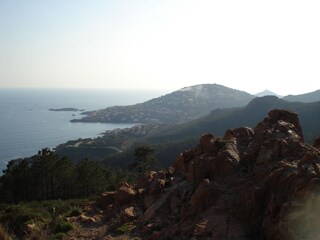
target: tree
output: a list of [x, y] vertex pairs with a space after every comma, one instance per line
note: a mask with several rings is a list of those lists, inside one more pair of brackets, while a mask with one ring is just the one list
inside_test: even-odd
[[[31, 169], [33, 173], [32, 175], [35, 179], [36, 183], [35, 185], [39, 188], [44, 187], [43, 191], [37, 191], [40, 193], [45, 193], [45, 199], [55, 199], [56, 189], [57, 176], [59, 168], [62, 164], [58, 155], [54, 152], [47, 148], [45, 148], [36, 155], [32, 157], [32, 165]], [[40, 197], [43, 198], [43, 196]]]
[[131, 170], [135, 169], [137, 170], [139, 174], [141, 174], [145, 172], [150, 170], [151, 168], [158, 160], [154, 155], [154, 149], [151, 147], [147, 145], [143, 145], [141, 146], [140, 146], [135, 149], [134, 156], [135, 161], [133, 163], [129, 164], [128, 168]]
[[43, 200], [54, 199], [65, 199], [77, 197], [87, 197], [93, 195], [98, 195], [107, 190], [114, 190], [120, 181], [127, 177], [126, 172], [124, 171], [107, 168], [101, 162], [84, 159], [76, 164], [66, 157], [61, 157], [49, 149], [44, 149], [37, 154], [29, 158], [9, 161], [7, 168], [3, 171], [4, 175], [0, 177], [0, 202], [9, 202], [17, 203], [21, 201]]
[[30, 186], [29, 181], [29, 174], [28, 174], [30, 167], [28, 161], [23, 159], [18, 160], [13, 160], [8, 163], [6, 170], [3, 170], [4, 175], [0, 179], [0, 183], [1, 189], [0, 194], [2, 200], [10, 202], [18, 202], [27, 199]]

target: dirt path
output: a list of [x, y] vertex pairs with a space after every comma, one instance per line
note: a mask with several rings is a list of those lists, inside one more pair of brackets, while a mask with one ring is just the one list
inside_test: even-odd
[[68, 220], [72, 223], [74, 227], [68, 234], [66, 239], [71, 240], [129, 240], [141, 240], [137, 237], [132, 237], [123, 235], [119, 236], [115, 236], [111, 235], [109, 231], [107, 222], [104, 216], [102, 211], [98, 209], [95, 209], [92, 205], [88, 205], [83, 207], [84, 211], [82, 215], [77, 217], [70, 217]]

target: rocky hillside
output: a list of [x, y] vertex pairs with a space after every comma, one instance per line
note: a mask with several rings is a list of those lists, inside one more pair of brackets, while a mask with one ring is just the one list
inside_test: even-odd
[[294, 103], [282, 100], [274, 96], [264, 96], [266, 97], [255, 98], [245, 107], [229, 109], [217, 109], [213, 111], [208, 115], [204, 117], [185, 123], [174, 126], [169, 126], [165, 129], [161, 129], [161, 132], [153, 133], [146, 137], [146, 142], [151, 142], [153, 143], [184, 139], [191, 136], [198, 136], [203, 133], [208, 132], [213, 132], [219, 135], [223, 135], [228, 128], [235, 128], [239, 126], [247, 126], [252, 127], [256, 125], [267, 113], [273, 109], [283, 109], [293, 111], [298, 113], [305, 137], [309, 141], [313, 139], [320, 134], [320, 124], [318, 120], [320, 117], [320, 102], [308, 103]]
[[126, 183], [121, 184], [117, 192], [105, 192], [99, 202], [99, 206], [110, 223], [117, 222], [118, 227], [131, 226], [132, 234], [142, 239], [232, 239], [236, 240], [263, 239], [271, 240], [276, 239], [288, 240], [299, 239], [320, 239], [320, 225], [318, 220], [320, 216], [320, 187], [319, 183], [320, 175], [320, 151], [315, 147], [304, 143], [304, 139], [297, 115], [293, 112], [281, 110], [272, 110], [267, 117], [253, 128], [243, 127], [227, 130], [223, 137], [217, 137], [210, 133], [202, 135], [200, 142], [195, 148], [183, 152], [176, 160], [173, 166], [163, 171], [146, 173], [136, 185], [132, 186]]
[[86, 115], [84, 118], [71, 121], [92, 122], [127, 123], [174, 123], [185, 122], [209, 114], [214, 108], [226, 108], [233, 107], [244, 106], [255, 97], [245, 92], [229, 88], [215, 84], [203, 84], [184, 88], [158, 98], [156, 98], [143, 103], [127, 106], [116, 106], [96, 111], [82, 113]]

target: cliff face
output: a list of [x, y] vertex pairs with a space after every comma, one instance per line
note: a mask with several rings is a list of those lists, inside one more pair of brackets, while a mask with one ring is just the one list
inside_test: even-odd
[[204, 134], [196, 148], [183, 152], [176, 160], [173, 166], [164, 171], [154, 172], [145, 175], [135, 187], [125, 184], [121, 185], [118, 191], [105, 193], [101, 198], [100, 205], [110, 219], [114, 216], [121, 216], [122, 223], [127, 222], [133, 222], [138, 226], [136, 230], [146, 239], [202, 239], [296, 239], [318, 239], [320, 235], [320, 224], [318, 220], [320, 216], [320, 150], [303, 142], [303, 136], [297, 115], [292, 112], [281, 110], [274, 110], [269, 112], [268, 116], [254, 128], [243, 127], [228, 130], [223, 137], [219, 138], [211, 134]]

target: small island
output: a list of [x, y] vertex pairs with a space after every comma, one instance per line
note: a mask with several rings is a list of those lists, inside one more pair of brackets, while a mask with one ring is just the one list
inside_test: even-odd
[[59, 108], [55, 109], [49, 109], [49, 111], [65, 111], [76, 112], [80, 111], [81, 112], [86, 111], [83, 109], [69, 108]]

